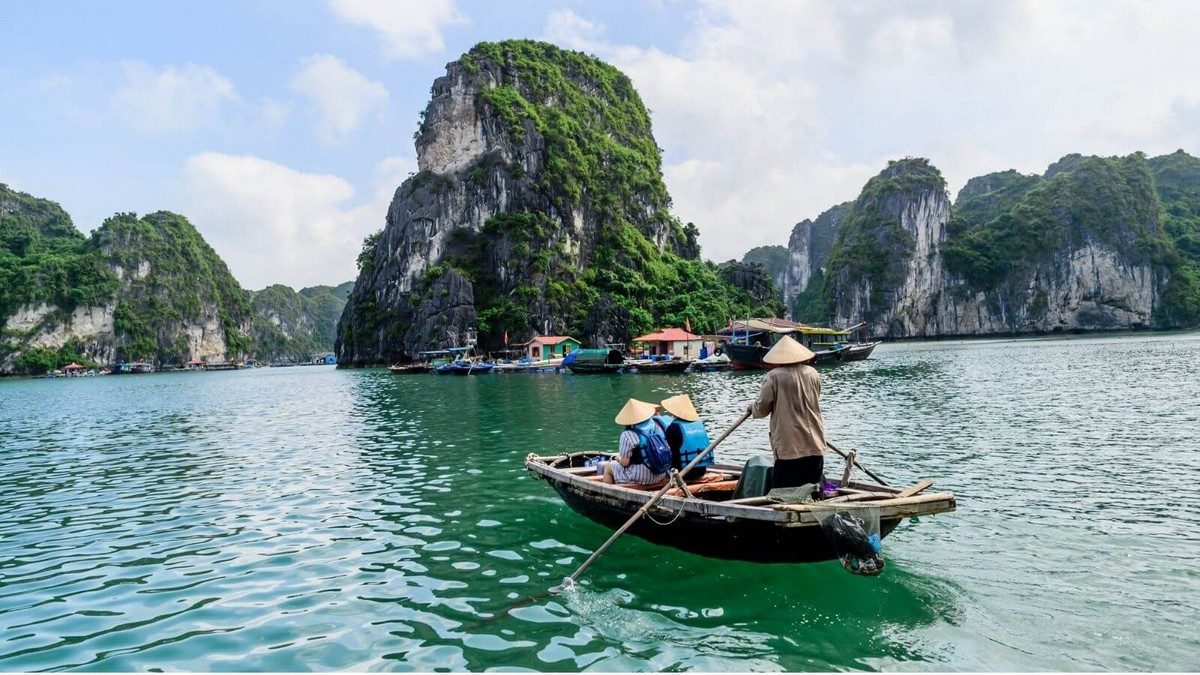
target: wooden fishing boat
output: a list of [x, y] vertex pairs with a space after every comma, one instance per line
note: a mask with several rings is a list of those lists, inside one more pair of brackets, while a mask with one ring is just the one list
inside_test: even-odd
[[389, 372], [393, 374], [420, 374], [429, 373], [434, 367], [428, 363], [411, 363], [409, 364], [395, 364], [388, 367]]
[[677, 374], [685, 372], [693, 362], [690, 360], [671, 359], [673, 360], [661, 360], [657, 361], [643, 360], [628, 362], [626, 372], [634, 372], [644, 374]]
[[[764, 345], [731, 342], [724, 347], [725, 353], [729, 355], [734, 370], [760, 370], [769, 369], [774, 366], [763, 363], [763, 358], [771, 348]], [[827, 365], [841, 362], [847, 359], [851, 349], [851, 345], [839, 345], [826, 348], [811, 348], [815, 356], [811, 363], [815, 365]]]
[[494, 373], [559, 373], [563, 372], [562, 358], [535, 360], [526, 358], [515, 361], [496, 362], [493, 369]]
[[493, 363], [466, 359], [462, 359], [437, 367], [434, 372], [441, 375], [449, 374], [462, 376], [473, 375], [480, 375], [489, 373], [494, 368]]
[[[651, 542], [710, 557], [766, 563], [795, 563], [831, 560], [837, 558], [818, 522], [817, 513], [834, 508], [855, 509], [857, 504], [878, 508], [881, 537], [886, 537], [906, 518], [950, 512], [956, 509], [955, 495], [947, 492], [923, 493], [917, 488], [928, 487], [928, 480], [906, 491], [869, 482], [849, 481], [835, 499], [845, 506], [835, 506], [833, 499], [807, 504], [776, 504], [764, 497], [732, 500], [732, 494], [742, 468], [734, 465], [718, 464], [711, 466], [702, 482], [689, 483], [690, 498], [675, 488], [630, 528], [629, 532]], [[616, 530], [652, 498], [659, 486], [613, 485], [602, 483], [587, 461], [596, 457], [613, 458], [610, 453], [578, 452], [553, 456], [527, 455], [524, 466], [535, 476], [548, 482], [570, 508], [596, 522]]]
[[844, 360], [849, 361], [865, 360], [870, 356], [873, 351], [880, 343], [878, 340], [877, 342], [857, 343], [850, 346], [849, 350], [845, 356]]

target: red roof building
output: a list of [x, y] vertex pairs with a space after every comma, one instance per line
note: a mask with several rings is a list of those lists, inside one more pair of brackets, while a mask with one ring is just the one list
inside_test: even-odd
[[679, 328], [665, 328], [656, 332], [635, 338], [632, 342], [636, 344], [641, 343], [645, 345], [646, 355], [670, 355], [690, 359], [698, 358], [703, 344], [702, 337]]

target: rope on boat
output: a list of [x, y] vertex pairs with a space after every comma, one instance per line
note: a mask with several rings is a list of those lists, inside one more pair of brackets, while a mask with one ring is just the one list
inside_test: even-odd
[[[640, 518], [645, 515], [665, 494], [671, 488], [669, 483], [660, 489], [604, 543], [573, 573], [568, 578], [573, 582], [579, 579], [586, 569], [600, 556], [626, 531]], [[731, 433], [750, 417], [750, 410], [746, 412], [686, 466], [681, 470], [686, 473], [692, 469], [705, 457], [709, 454]]]
[[[684, 510], [681, 506], [675, 513], [671, 520], [664, 522], [659, 521], [654, 518], [650, 511], [646, 511], [646, 517], [652, 522], [661, 526], [669, 526], [673, 524], [682, 516]], [[661, 506], [659, 508], [667, 508]]]

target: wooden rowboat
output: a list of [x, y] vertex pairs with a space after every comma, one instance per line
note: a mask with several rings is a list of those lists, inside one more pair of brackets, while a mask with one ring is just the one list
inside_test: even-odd
[[[741, 469], [735, 465], [717, 464], [709, 468], [705, 483], [689, 483], [690, 498], [675, 488], [628, 531], [651, 542], [710, 557], [755, 562], [795, 563], [831, 560], [837, 558], [818, 523], [816, 513], [834, 506], [834, 499], [848, 509], [861, 505], [879, 508], [880, 535], [885, 538], [905, 518], [951, 512], [957, 507], [954, 494], [946, 492], [910, 494], [929, 482], [904, 490], [866, 482], [850, 481], [836, 498], [809, 504], [774, 504], [764, 497], [735, 500], [730, 499]], [[601, 456], [612, 458], [610, 453], [580, 452], [551, 456], [527, 455], [525, 469], [549, 483], [569, 507], [591, 520], [614, 529], [621, 526], [650, 499], [659, 486], [610, 485], [599, 481], [594, 468], [584, 465], [587, 460]]]
[[432, 366], [427, 363], [412, 363], [408, 364], [395, 364], [388, 367], [389, 372], [393, 374], [421, 374], [428, 373], [432, 370]]
[[879, 341], [864, 343], [858, 343], [850, 346], [849, 350], [845, 356], [844, 361], [850, 361], [865, 360], [870, 356], [873, 351], [880, 343]]
[[640, 360], [638, 361], [627, 362], [628, 372], [635, 372], [643, 374], [677, 374], [685, 372], [693, 362], [689, 360], [664, 360], [660, 361]]

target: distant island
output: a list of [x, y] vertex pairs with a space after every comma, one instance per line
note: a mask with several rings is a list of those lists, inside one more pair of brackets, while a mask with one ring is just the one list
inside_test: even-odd
[[515, 40], [475, 45], [436, 79], [415, 140], [419, 170], [398, 187], [381, 230], [364, 241], [355, 282], [295, 290], [282, 285], [246, 292], [184, 215], [117, 213], [86, 238], [58, 204], [0, 186], [0, 374], [34, 374], [75, 362], [97, 364], [142, 360], [161, 365], [243, 360], [296, 364], [333, 349], [341, 366], [381, 365], [410, 360], [420, 351], [451, 347], [457, 336], [477, 333], [481, 349], [498, 350], [540, 335], [572, 335], [588, 347], [621, 342], [667, 325], [713, 334], [735, 317], [772, 316], [843, 326], [865, 323], [870, 336], [900, 338], [1200, 327], [1200, 160], [1182, 151], [1156, 158], [1065, 156], [1038, 176], [1005, 171], [972, 178], [952, 202], [942, 175], [926, 158], [890, 161], [855, 199], [795, 225], [787, 245], [763, 246], [722, 264], [702, 259], [697, 226], [674, 217], [649, 114], [627, 75], [593, 57], [542, 42]]
[[123, 362], [145, 361], [158, 367], [183, 366], [192, 361], [219, 363], [248, 360], [278, 363], [305, 362], [332, 349], [334, 328], [351, 284], [320, 286], [295, 291], [279, 285], [256, 292], [242, 290], [225, 264], [184, 216], [164, 211], [139, 217], [131, 213], [116, 213], [86, 238], [59, 205], [0, 185], [0, 374], [38, 374], [76, 363], [95, 368]]
[[357, 282], [338, 327], [337, 352], [341, 365], [370, 365], [408, 359], [418, 351], [446, 347], [454, 336], [477, 329], [482, 347], [494, 349], [541, 334], [576, 334], [589, 346], [621, 341], [658, 327], [691, 325], [703, 332], [725, 326], [731, 316], [774, 315], [843, 326], [867, 322], [866, 333], [893, 338], [1193, 327], [1200, 324], [1200, 162], [1181, 151], [1161, 158], [1066, 156], [1038, 177], [1004, 171], [970, 180], [952, 205], [940, 172], [925, 158], [896, 159], [866, 185], [859, 198], [797, 225], [787, 246], [759, 247], [737, 262], [718, 264], [701, 261], [696, 226], [673, 218], [648, 115], [628, 76], [593, 57], [538, 42], [520, 40], [476, 45], [436, 80], [416, 138], [419, 172], [398, 188], [384, 230], [364, 243]]
[[952, 205], [941, 174], [926, 159], [912, 158], [895, 161], [868, 182], [857, 200], [833, 207], [815, 219], [798, 222], [792, 233], [780, 279], [781, 297], [794, 320], [848, 325], [867, 321], [874, 336], [897, 338], [969, 335], [1008, 335], [1100, 330], [1189, 328], [1200, 325], [1200, 160], [1181, 150], [1166, 156], [1088, 157], [1071, 154], [1052, 164], [1043, 175], [1026, 175], [1010, 170], [969, 179]]

